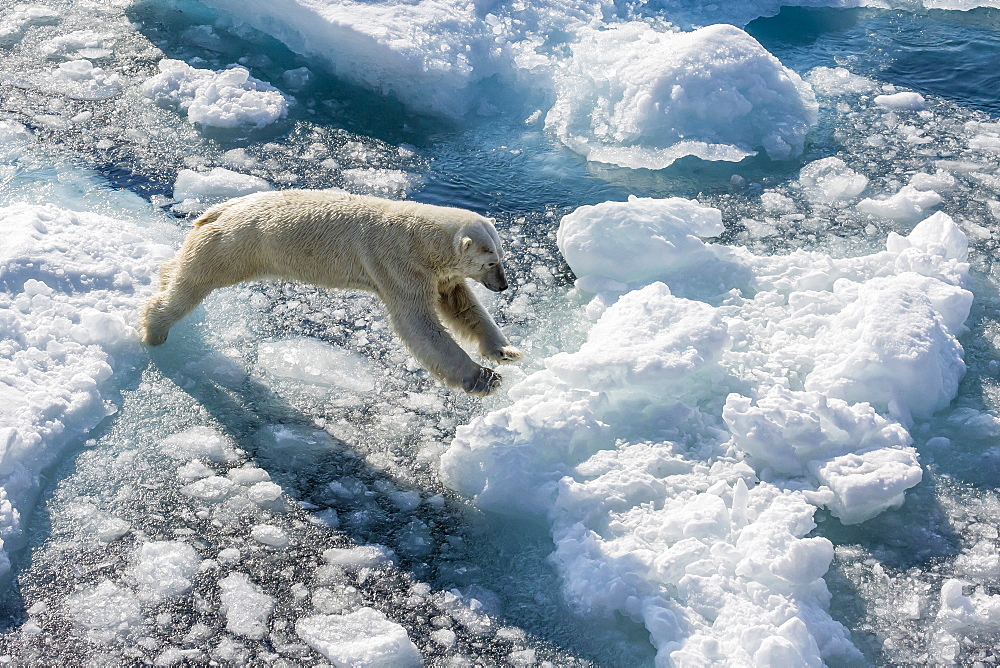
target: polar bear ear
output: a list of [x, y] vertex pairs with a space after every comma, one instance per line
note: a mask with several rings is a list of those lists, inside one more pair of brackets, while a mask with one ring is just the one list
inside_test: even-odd
[[470, 237], [466, 236], [457, 236], [456, 239], [456, 253], [460, 255], [465, 254], [471, 245], [472, 245], [473, 241]]

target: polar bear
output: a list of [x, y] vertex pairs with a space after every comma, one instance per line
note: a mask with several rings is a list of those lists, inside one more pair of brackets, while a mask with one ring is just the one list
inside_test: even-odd
[[161, 266], [159, 291], [146, 302], [142, 316], [142, 340], [149, 345], [163, 344], [170, 328], [215, 289], [260, 277], [294, 280], [330, 288], [360, 289], [374, 293], [383, 301], [393, 327], [416, 359], [444, 384], [484, 397], [500, 386], [500, 374], [473, 361], [445, 329], [446, 325], [460, 338], [474, 341], [482, 358], [497, 363], [511, 363], [521, 357], [466, 284], [467, 277], [498, 293], [508, 287], [502, 263], [503, 253], [497, 232], [489, 219], [463, 209], [320, 190], [286, 190], [251, 194], [213, 206], [198, 218], [178, 253]]

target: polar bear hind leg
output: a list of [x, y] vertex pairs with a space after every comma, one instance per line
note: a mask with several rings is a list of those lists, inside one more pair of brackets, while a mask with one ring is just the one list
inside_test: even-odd
[[142, 341], [148, 345], [159, 345], [165, 342], [170, 328], [202, 302], [213, 290], [253, 278], [258, 273], [245, 263], [239, 261], [243, 254], [229, 252], [222, 247], [226, 244], [216, 230], [199, 226], [189, 235], [177, 256], [165, 262], [161, 268], [160, 290], [145, 303], [142, 319]]

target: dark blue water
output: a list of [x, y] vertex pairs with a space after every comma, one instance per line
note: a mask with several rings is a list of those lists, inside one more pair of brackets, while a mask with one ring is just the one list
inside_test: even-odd
[[1000, 10], [980, 9], [964, 12], [938, 10], [916, 13], [907, 11], [811, 9], [789, 7], [773, 18], [759, 19], [748, 25], [747, 31], [787, 66], [801, 73], [817, 66], [842, 66], [856, 73], [922, 93], [942, 97], [967, 107], [981, 110], [996, 116], [1000, 115]]

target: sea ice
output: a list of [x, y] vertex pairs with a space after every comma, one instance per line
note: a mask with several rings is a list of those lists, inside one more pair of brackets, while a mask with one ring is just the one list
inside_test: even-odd
[[357, 665], [378, 666], [396, 666], [403, 668], [423, 665], [420, 654], [402, 626], [389, 620], [384, 614], [374, 609], [365, 607], [354, 612], [342, 615], [318, 615], [300, 618], [294, 629], [300, 638], [324, 656], [335, 666], [344, 668]]
[[850, 169], [842, 159], [835, 157], [828, 157], [808, 163], [800, 170], [799, 181], [802, 190], [810, 200], [822, 204], [842, 204], [857, 197], [868, 186], [868, 178], [864, 175]]
[[204, 459], [211, 462], [222, 463], [230, 463], [236, 460], [238, 456], [235, 448], [231, 441], [221, 434], [211, 428], [203, 426], [195, 426], [167, 437], [159, 442], [160, 449], [171, 458], [182, 460]]
[[268, 621], [275, 606], [275, 599], [267, 594], [246, 575], [242, 573], [232, 573], [219, 581], [221, 592], [221, 610], [226, 618], [226, 630], [236, 635], [258, 639], [263, 637], [268, 631]]
[[[67, 446], [78, 441], [113, 410], [108, 402], [117, 387], [127, 382], [140, 346], [132, 325], [142, 292], [151, 284], [155, 265], [169, 254], [169, 249], [136, 223], [83, 212], [76, 213], [51, 205], [21, 204], [0, 208], [5, 237], [0, 252], [0, 325], [5, 335], [0, 347], [0, 396], [3, 405], [0, 432], [0, 537], [3, 541], [2, 564], [6, 564], [6, 552], [21, 534], [21, 516], [37, 496], [41, 471], [56, 461]], [[27, 141], [25, 134], [9, 123], [5, 129], [18, 141]]]
[[87, 637], [98, 643], [108, 643], [122, 636], [127, 636], [135, 633], [144, 621], [139, 601], [133, 592], [105, 579], [97, 585], [68, 596], [65, 603], [67, 612], [74, 621], [87, 630]]
[[176, 541], [151, 541], [140, 546], [136, 551], [133, 558], [134, 564], [130, 575], [137, 585], [139, 597], [146, 601], [159, 602], [184, 593], [192, 587], [192, 579], [197, 572], [202, 562], [196, 551], [188, 544]]
[[[579, 351], [558, 353], [543, 360], [544, 368], [509, 389], [512, 403], [462, 426], [440, 463], [444, 481], [488, 510], [539, 515], [549, 523], [566, 597], [582, 609], [620, 612], [646, 624], [661, 659], [679, 663], [713, 655], [746, 662], [791, 660], [803, 665], [858, 659], [844, 628], [830, 617], [824, 576], [834, 552], [828, 540], [807, 537], [816, 507], [826, 507], [845, 524], [864, 521], [900, 503], [923, 475], [907, 427], [951, 402], [965, 369], [958, 338], [971, 309], [965, 236], [943, 212], [920, 222], [907, 237], [891, 234], [884, 252], [844, 259], [800, 250], [785, 256], [763, 256], [702, 241], [698, 236], [717, 233], [717, 218], [695, 202], [634, 200], [582, 208], [564, 218], [558, 238], [571, 267], [582, 275], [578, 289], [617, 287], [595, 298], [605, 304]], [[828, 202], [860, 191], [868, 181], [838, 161], [819, 165], [813, 184]], [[636, 224], [615, 244], [613, 232], [633, 211]], [[661, 270], [641, 251], [664, 246]], [[748, 620], [766, 619], [774, 625], [750, 631]]]
[[913, 92], [901, 92], [897, 93], [879, 95], [875, 96], [874, 103], [879, 106], [887, 109], [898, 110], [918, 111], [925, 108], [925, 99], [919, 93]]
[[273, 186], [260, 177], [233, 171], [222, 167], [216, 167], [206, 172], [184, 169], [179, 171], [174, 184], [173, 193], [174, 199], [180, 202], [178, 210], [184, 212], [207, 208], [206, 202], [241, 196], [258, 192], [271, 190]]
[[250, 25], [283, 41], [290, 49], [322, 64], [339, 77], [383, 94], [393, 96], [417, 111], [459, 118], [473, 107], [473, 84], [496, 72], [490, 61], [494, 49], [493, 36], [473, 6], [450, 0], [423, 0], [419, 2], [389, 2], [385, 3], [284, 0], [248, 3], [235, 0], [210, 0], [209, 5], [229, 12], [239, 21]]
[[[867, 198], [860, 201], [857, 205], [858, 210], [864, 213], [895, 221], [904, 224], [913, 224], [919, 221], [925, 216], [925, 212], [941, 203], [943, 199], [938, 193], [930, 189], [918, 189], [913, 185], [906, 185], [899, 192], [884, 199], [875, 199]], [[927, 180], [917, 180], [926, 186], [931, 182]]]
[[705, 159], [738, 161], [762, 148], [773, 159], [784, 159], [801, 154], [806, 133], [817, 121], [817, 105], [811, 88], [794, 72], [786, 68], [748, 34], [733, 26], [717, 25], [687, 33], [659, 32], [644, 22], [615, 24], [606, 29], [585, 31], [571, 47], [573, 55], [556, 76], [556, 100], [546, 117], [545, 125], [568, 146], [591, 160], [635, 168], [662, 169], [687, 154]]
[[266, 83], [249, 76], [249, 72], [245, 68], [235, 67], [219, 72], [194, 68], [180, 60], [164, 59], [159, 62], [160, 73], [146, 81], [142, 87], [142, 92], [160, 106], [169, 107], [185, 112], [189, 121], [198, 125], [228, 128], [245, 125], [261, 128], [287, 115], [288, 102], [281, 92]]

